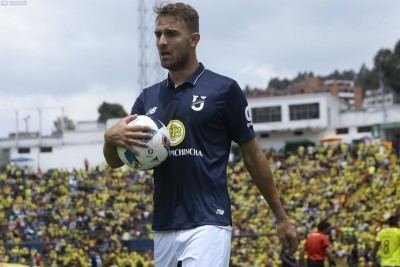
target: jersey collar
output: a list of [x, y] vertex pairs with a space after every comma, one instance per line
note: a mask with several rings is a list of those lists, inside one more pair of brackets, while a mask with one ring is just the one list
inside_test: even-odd
[[[195, 72], [187, 78], [185, 82], [177, 88], [179, 88], [183, 85], [188, 85], [195, 86], [197, 81], [201, 77], [205, 70], [205, 68], [203, 64], [201, 63], [199, 63], [199, 65]], [[166, 82], [166, 86], [170, 88], [175, 89], [174, 84], [168, 73], [168, 77]]]

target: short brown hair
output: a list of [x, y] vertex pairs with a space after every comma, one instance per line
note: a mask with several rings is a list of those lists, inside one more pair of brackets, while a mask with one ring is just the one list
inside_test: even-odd
[[199, 32], [199, 17], [197, 11], [191, 6], [187, 4], [181, 3], [161, 3], [160, 5], [155, 7], [154, 11], [157, 15], [157, 19], [161, 16], [173, 16], [182, 19], [188, 28], [191, 32]]

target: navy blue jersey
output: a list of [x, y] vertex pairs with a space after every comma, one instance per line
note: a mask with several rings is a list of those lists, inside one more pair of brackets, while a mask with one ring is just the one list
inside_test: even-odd
[[171, 150], [170, 157], [154, 170], [154, 206], [153, 229], [158, 231], [188, 229], [203, 225], [214, 225], [227, 226], [231, 225], [231, 205], [227, 188], [226, 170], [232, 140], [238, 143], [247, 141], [255, 137], [252, 125], [250, 111], [246, 100], [238, 84], [231, 79], [207, 70], [201, 63], [196, 72], [189, 77], [187, 81], [176, 88], [170, 78], [143, 90], [133, 106], [131, 114], [146, 114], [158, 118], [168, 127], [171, 138]]

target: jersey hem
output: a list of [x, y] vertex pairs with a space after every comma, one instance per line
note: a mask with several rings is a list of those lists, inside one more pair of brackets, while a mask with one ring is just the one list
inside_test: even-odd
[[173, 231], [186, 230], [195, 228], [201, 226], [210, 225], [222, 227], [232, 227], [232, 225], [230, 224], [226, 224], [219, 222], [202, 222], [204, 223], [199, 223], [181, 226], [169, 226], [161, 227], [153, 226], [152, 229], [155, 233], [156, 232]]

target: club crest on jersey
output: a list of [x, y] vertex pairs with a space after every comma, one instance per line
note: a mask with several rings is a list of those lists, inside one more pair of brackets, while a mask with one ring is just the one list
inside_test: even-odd
[[[201, 111], [203, 109], [206, 97], [207, 96], [201, 96], [193, 95], [192, 105], [191, 108], [195, 111]], [[200, 96], [200, 100], [199, 98]]]
[[173, 147], [179, 145], [185, 138], [185, 131], [186, 133], [185, 127], [182, 121], [178, 120], [172, 120], [168, 123], [167, 128], [169, 130], [170, 138], [170, 143], [171, 147]]

